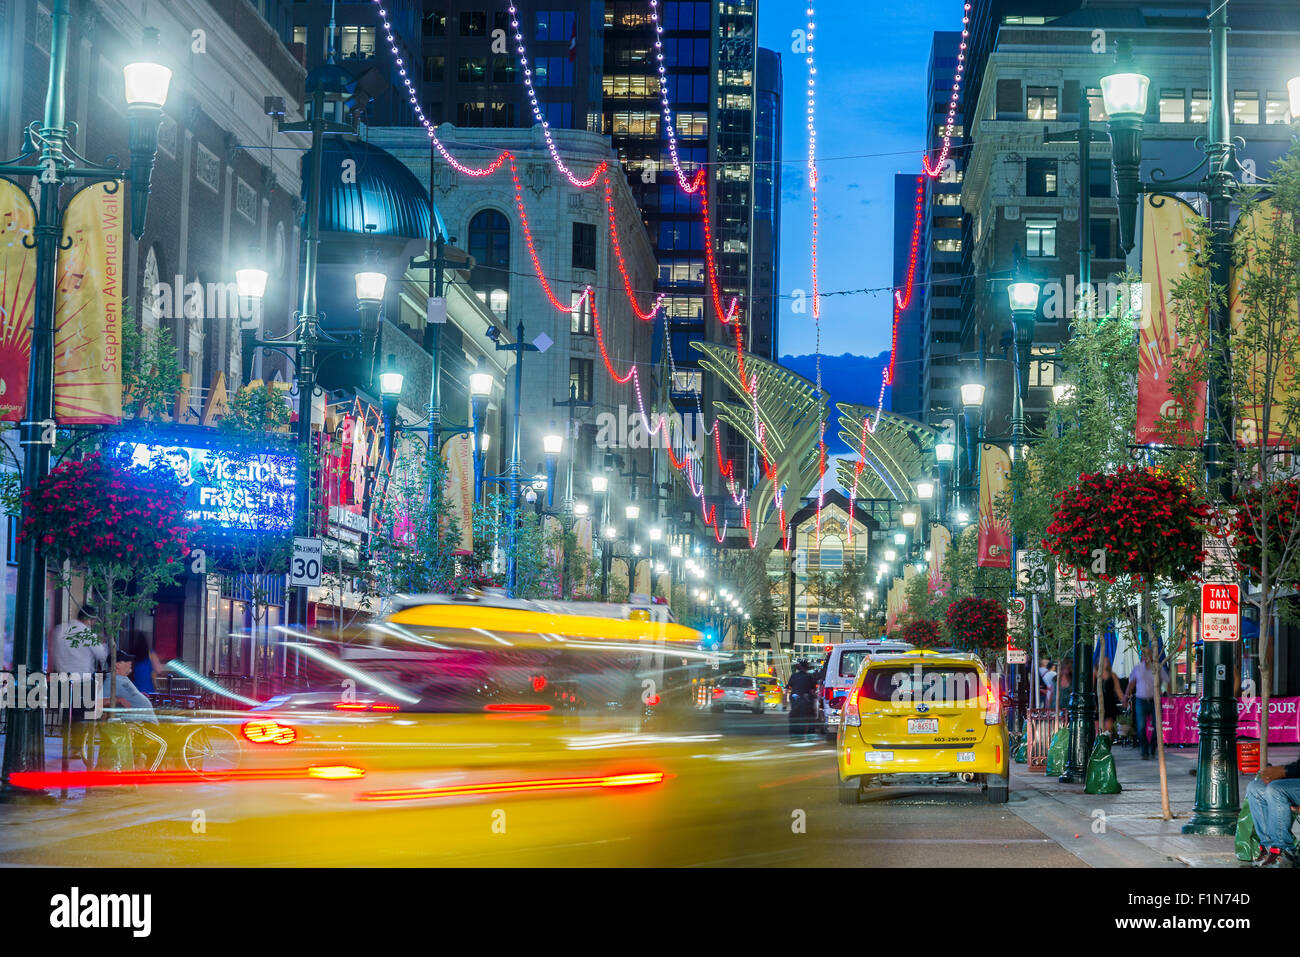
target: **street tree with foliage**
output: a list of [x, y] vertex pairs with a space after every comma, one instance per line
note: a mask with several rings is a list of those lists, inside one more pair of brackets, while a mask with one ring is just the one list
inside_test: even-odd
[[[1227, 383], [1227, 393], [1207, 417], [1207, 433], [1224, 465], [1222, 477], [1209, 483], [1205, 494], [1221, 507], [1215, 531], [1236, 545], [1236, 568], [1257, 590], [1243, 589], [1242, 602], [1256, 607], [1259, 623], [1257, 646], [1261, 762], [1267, 763], [1268, 737], [1267, 717], [1275, 668], [1276, 618], [1293, 624], [1298, 619], [1290, 601], [1280, 600], [1300, 584], [1300, 513], [1297, 509], [1293, 460], [1300, 447], [1300, 223], [1300, 145], [1295, 145], [1273, 168], [1266, 187], [1245, 188], [1239, 196], [1240, 213], [1230, 245], [1235, 287], [1230, 291], [1209, 282], [1209, 269], [1195, 270], [1174, 287], [1172, 298], [1180, 333], [1189, 345], [1169, 376], [1176, 405], [1161, 425], [1190, 472], [1199, 477], [1205, 472], [1205, 448], [1178, 443], [1187, 431], [1183, 410], [1202, 406], [1206, 381], [1217, 380]], [[1231, 328], [1226, 346], [1210, 340], [1206, 317], [1211, 309], [1231, 308]], [[1212, 237], [1207, 223], [1200, 225], [1190, 245], [1194, 263], [1209, 265]]]

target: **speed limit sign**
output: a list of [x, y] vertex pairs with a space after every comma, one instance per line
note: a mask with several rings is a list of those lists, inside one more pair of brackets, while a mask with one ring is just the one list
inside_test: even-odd
[[319, 587], [321, 583], [323, 550], [322, 539], [295, 537], [290, 561], [289, 586], [298, 586]]

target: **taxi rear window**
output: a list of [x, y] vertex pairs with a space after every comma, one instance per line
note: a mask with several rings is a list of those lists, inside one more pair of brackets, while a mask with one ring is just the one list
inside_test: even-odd
[[869, 668], [863, 679], [862, 696], [879, 701], [966, 701], [980, 698], [980, 671], [970, 666], [902, 664]]
[[722, 681], [721, 686], [728, 688], [753, 688], [753, 679], [744, 677], [729, 677]]

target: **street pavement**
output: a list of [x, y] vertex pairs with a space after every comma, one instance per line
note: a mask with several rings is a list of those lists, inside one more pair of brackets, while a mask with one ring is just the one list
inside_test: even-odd
[[[1066, 785], [1014, 765], [1012, 798], [1004, 805], [990, 805], [977, 785], [873, 788], [856, 807], [838, 804], [833, 752], [823, 737], [791, 742], [784, 713], [700, 715], [700, 727], [684, 738], [686, 758], [664, 761], [671, 777], [656, 788], [566, 796], [476, 797], [447, 804], [373, 807], [354, 800], [358, 790], [426, 786], [443, 782], [410, 772], [376, 772], [362, 782], [285, 781], [73, 791], [67, 801], [48, 805], [0, 805], [0, 864], [11, 866], [384, 865], [548, 865], [1006, 867], [1170, 867], [1235, 865], [1230, 838], [1184, 838], [1180, 833], [1194, 798], [1195, 750], [1169, 749], [1170, 787], [1176, 821], [1160, 821], [1156, 763], [1121, 749], [1116, 758], [1124, 793], [1112, 796], [1083, 796], [1081, 785]], [[490, 824], [499, 811], [510, 824], [497, 835]], [[1273, 763], [1294, 759], [1293, 748], [1275, 750]]]

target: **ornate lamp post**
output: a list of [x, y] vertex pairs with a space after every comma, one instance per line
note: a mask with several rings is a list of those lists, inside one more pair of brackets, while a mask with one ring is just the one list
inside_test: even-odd
[[[72, 181], [91, 183], [123, 181], [131, 190], [131, 235], [138, 241], [144, 232], [159, 130], [172, 76], [171, 70], [157, 61], [159, 31], [151, 27], [144, 30], [140, 57], [122, 68], [128, 119], [129, 169], [97, 165], [83, 158], [70, 144], [77, 129], [65, 117], [65, 83], [70, 15], [69, 0], [52, 0], [49, 77], [43, 120], [28, 125], [21, 155], [0, 165], [0, 176], [33, 177], [40, 187], [33, 232], [36, 255], [33, 322], [28, 371], [28, 393], [25, 419], [19, 424], [23, 458], [21, 490], [34, 490], [49, 473], [54, 417], [54, 347], [58, 254], [62, 241], [62, 209], [59, 199], [61, 189]], [[28, 539], [18, 545], [13, 665], [36, 674], [44, 671], [46, 623], [45, 584], [48, 567], [39, 542]], [[12, 772], [44, 770], [44, 709], [25, 708], [8, 710], [0, 796], [20, 798], [29, 793], [9, 787]]]
[[[1218, 3], [1209, 13], [1210, 71], [1207, 134], [1202, 143], [1206, 158], [1187, 177], [1203, 172], [1201, 179], [1141, 181], [1143, 119], [1151, 81], [1130, 65], [1131, 44], [1122, 39], [1118, 46], [1117, 71], [1101, 80], [1109, 122], [1120, 219], [1120, 243], [1127, 253], [1135, 248], [1138, 203], [1143, 194], [1201, 193], [1209, 199], [1211, 242], [1210, 282], [1217, 288], [1228, 289], [1231, 278], [1231, 204], [1242, 185], [1237, 178], [1239, 141], [1232, 139], [1227, 59], [1228, 37], [1227, 3]], [[1207, 642], [1204, 651], [1204, 678], [1198, 719], [1199, 739], [1196, 796], [1193, 816], [1183, 831], [1190, 834], [1233, 834], [1240, 805], [1235, 744], [1237, 720], [1233, 650], [1227, 642]], [[1211, 299], [1207, 348], [1218, 351], [1218, 360], [1208, 381], [1207, 418], [1210, 423], [1233, 421], [1230, 398], [1230, 333], [1228, 308], [1220, 297]], [[1207, 490], [1225, 499], [1230, 493], [1218, 454], [1218, 438], [1211, 426], [1205, 444]], [[1300, 85], [1293, 79], [1288, 86], [1294, 116], [1300, 103]]]
[[938, 519], [942, 522], [946, 517], [948, 500], [951, 496], [953, 491], [950, 476], [956, 449], [952, 442], [939, 442], [934, 447], [936, 466], [939, 482], [939, 496]]
[[959, 389], [962, 400], [967, 453], [967, 469], [972, 476], [976, 473], [979, 444], [981, 439], [983, 422], [982, 411], [985, 394], [985, 387], [982, 382], [975, 381], [963, 384]]
[[484, 360], [481, 356], [475, 371], [469, 377], [469, 389], [473, 416], [475, 483], [475, 503], [481, 502], [483, 474], [491, 435], [483, 432], [488, 402], [494, 386], [494, 380], [487, 368]]
[[395, 356], [389, 354], [382, 372], [379, 376], [379, 391], [382, 405], [384, 424], [384, 443], [381, 461], [389, 460], [393, 453], [393, 425], [396, 415], [398, 401], [402, 393], [404, 382], [404, 375], [397, 369]]

